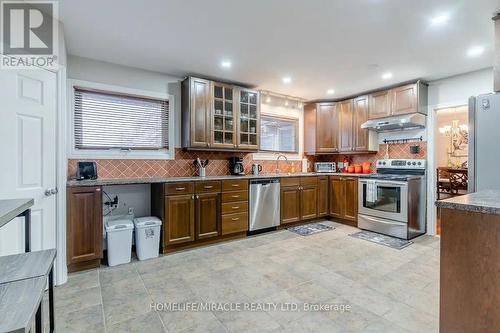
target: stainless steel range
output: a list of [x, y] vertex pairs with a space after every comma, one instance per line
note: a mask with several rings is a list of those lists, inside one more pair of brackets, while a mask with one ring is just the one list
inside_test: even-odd
[[364, 229], [404, 239], [411, 239], [426, 232], [426, 161], [417, 159], [389, 159], [385, 160], [378, 160], [376, 164], [377, 173], [359, 177], [359, 192], [358, 227]]

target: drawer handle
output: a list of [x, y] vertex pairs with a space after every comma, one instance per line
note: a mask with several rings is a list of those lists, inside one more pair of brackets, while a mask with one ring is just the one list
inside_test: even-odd
[[185, 187], [177, 187], [176, 190], [179, 191], [185, 190]]
[[203, 187], [206, 189], [210, 189], [214, 187], [210, 185], [209, 185]]
[[238, 209], [241, 207], [237, 206], [233, 206], [232, 209]]
[[241, 218], [232, 218], [232, 221], [237, 221]]
[[237, 184], [233, 184], [230, 186], [234, 187], [238, 187], [241, 185]]
[[238, 198], [241, 196], [237, 195], [232, 195], [232, 198]]

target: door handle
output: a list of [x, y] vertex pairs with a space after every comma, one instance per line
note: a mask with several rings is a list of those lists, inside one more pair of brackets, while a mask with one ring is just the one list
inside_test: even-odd
[[44, 193], [46, 197], [47, 195], [47, 197], [53, 195], [54, 195], [58, 193], [58, 189], [57, 188], [53, 188], [51, 189], [46, 189]]

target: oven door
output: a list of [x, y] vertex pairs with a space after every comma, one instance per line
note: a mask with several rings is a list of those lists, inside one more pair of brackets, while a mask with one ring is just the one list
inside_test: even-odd
[[376, 194], [373, 202], [367, 201], [367, 195], [368, 181], [361, 179], [359, 182], [359, 207], [358, 212], [361, 214], [399, 221], [407, 223], [408, 219], [408, 186], [407, 182], [384, 180], [376, 180], [375, 182]]

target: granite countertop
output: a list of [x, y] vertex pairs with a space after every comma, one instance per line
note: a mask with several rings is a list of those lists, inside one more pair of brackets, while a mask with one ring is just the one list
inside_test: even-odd
[[500, 190], [485, 190], [461, 196], [459, 196], [443, 200], [436, 201], [436, 206], [440, 208], [457, 209], [466, 211], [483, 213], [488, 214], [496, 214], [500, 215]]
[[8, 200], [0, 200], [0, 227], [6, 224], [19, 215], [34, 205], [34, 199], [10, 199]]
[[193, 177], [163, 177], [141, 178], [131, 178], [109, 179], [83, 180], [67, 180], [67, 187], [90, 186], [124, 185], [137, 184], [142, 184], [165, 183], [187, 181], [229, 180], [240, 179], [253, 179], [276, 178], [310, 176], [324, 176], [333, 175], [357, 177], [365, 175], [366, 174], [346, 173], [316, 173], [313, 172], [309, 173], [289, 173], [277, 174], [273, 173], [269, 174], [263, 174], [256, 176], [252, 175], [238, 176], [227, 175], [221, 176]]

